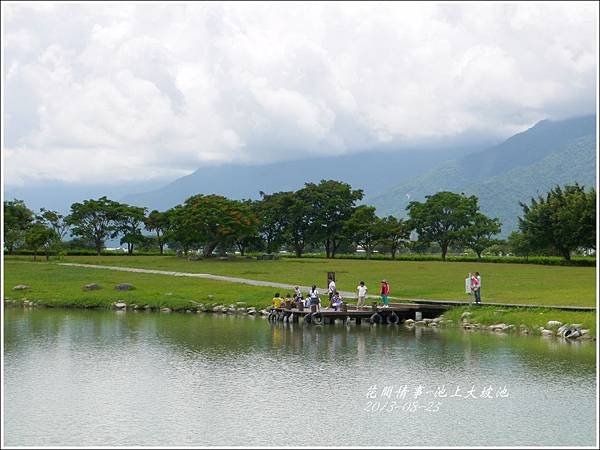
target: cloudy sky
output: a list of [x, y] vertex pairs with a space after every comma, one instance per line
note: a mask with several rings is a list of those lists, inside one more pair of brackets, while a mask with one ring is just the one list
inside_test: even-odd
[[132, 4], [2, 3], [4, 173], [6, 186], [21, 186], [25, 180], [89, 183], [168, 179], [187, 174], [202, 165], [230, 161], [252, 163], [323, 154], [338, 154], [383, 146], [411, 147], [442, 144], [471, 136], [506, 137], [547, 117], [556, 119], [595, 112], [596, 98], [598, 3], [472, 4], [361, 3], [301, 4], [248, 3]]

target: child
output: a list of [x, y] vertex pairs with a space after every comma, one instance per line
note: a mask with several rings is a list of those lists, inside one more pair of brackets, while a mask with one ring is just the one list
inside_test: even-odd
[[341, 306], [343, 303], [342, 297], [337, 290], [333, 293], [331, 301], [334, 311], [339, 311]]

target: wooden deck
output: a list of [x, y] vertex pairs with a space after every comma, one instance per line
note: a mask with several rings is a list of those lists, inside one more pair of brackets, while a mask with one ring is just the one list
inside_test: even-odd
[[450, 307], [443, 305], [439, 305], [408, 303], [393, 303], [386, 308], [375, 304], [358, 308], [354, 305], [347, 305], [345, 310], [336, 311], [330, 308], [321, 308], [318, 312], [314, 308], [300, 308], [289, 305], [274, 309], [269, 316], [270, 321], [283, 321], [296, 323], [301, 320], [305, 323], [322, 325], [327, 324], [332, 324], [338, 321], [345, 323], [353, 320], [357, 324], [361, 324], [363, 320], [370, 323], [387, 324], [393, 325], [401, 323], [408, 319], [418, 320], [419, 315], [424, 319], [437, 317]]

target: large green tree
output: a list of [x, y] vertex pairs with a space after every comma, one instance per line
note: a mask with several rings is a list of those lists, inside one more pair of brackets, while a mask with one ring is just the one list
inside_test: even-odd
[[165, 232], [168, 228], [169, 224], [169, 220], [168, 216], [165, 212], [161, 212], [157, 210], [152, 210], [144, 220], [145, 229], [151, 232], [153, 231], [156, 233], [156, 237], [160, 252], [161, 256], [164, 252], [164, 236]]
[[373, 251], [383, 237], [383, 229], [382, 220], [375, 213], [375, 208], [370, 206], [362, 205], [356, 208], [348, 220], [344, 224], [344, 234], [355, 244], [362, 247], [366, 254], [366, 258], [370, 260]]
[[281, 201], [284, 211], [284, 238], [285, 242], [294, 252], [297, 257], [302, 257], [307, 245], [310, 243], [312, 226], [311, 225], [311, 217], [310, 200], [306, 198], [307, 192], [303, 190], [296, 192], [284, 192]]
[[26, 205], [22, 200], [13, 199], [12, 201], [4, 201], [3, 208], [4, 236], [4, 245], [8, 253], [13, 253], [16, 249], [24, 244], [26, 231], [32, 223], [34, 218], [34, 214]]
[[478, 260], [481, 260], [481, 255], [484, 250], [496, 242], [493, 237], [499, 233], [501, 229], [501, 225], [499, 219], [496, 218], [492, 219], [479, 212], [474, 214], [470, 224], [462, 231], [462, 240], [463, 244], [472, 249], [477, 255]]
[[445, 260], [449, 246], [463, 241], [465, 237], [464, 232], [471, 224], [478, 211], [478, 202], [476, 196], [467, 196], [446, 191], [442, 191], [432, 195], [426, 196], [426, 202], [411, 201], [407, 207], [411, 228], [417, 232], [419, 241], [426, 243], [437, 242], [441, 248], [442, 260]]
[[36, 260], [36, 256], [40, 251], [44, 251], [47, 259], [49, 259], [49, 252], [59, 239], [59, 237], [55, 230], [40, 222], [34, 222], [27, 230], [25, 234], [25, 247], [28, 249], [33, 251], [33, 259]]
[[307, 219], [310, 226], [310, 235], [313, 242], [320, 241], [324, 246], [327, 258], [334, 258], [339, 247], [348, 238], [344, 233], [344, 224], [352, 215], [356, 202], [363, 198], [363, 191], [353, 189], [349, 184], [332, 180], [322, 180], [319, 184], [307, 183], [297, 194], [305, 201], [309, 211]]
[[67, 217], [67, 222], [72, 228], [72, 234], [87, 240], [93, 241], [98, 255], [100, 255], [106, 240], [117, 237], [118, 231], [118, 226], [119, 212], [122, 205], [120, 203], [110, 200], [105, 196], [96, 200], [92, 199], [77, 203], [72, 203], [70, 213]]
[[65, 216], [56, 211], [50, 210], [46, 210], [45, 208], [41, 208], [39, 213], [36, 219], [41, 222], [50, 228], [55, 232], [58, 237], [58, 239], [62, 241], [69, 229], [69, 225], [66, 220]]
[[393, 216], [389, 216], [382, 219], [382, 243], [384, 248], [391, 253], [392, 259], [395, 259], [396, 254], [403, 246], [407, 246], [410, 238], [410, 226], [405, 220], [397, 218]]
[[204, 257], [212, 255], [217, 246], [225, 247], [233, 244], [242, 237], [255, 234], [258, 226], [258, 220], [246, 202], [231, 200], [218, 195], [196, 195], [187, 199], [184, 204], [171, 210], [170, 215], [170, 228], [171, 238], [178, 245], [186, 250], [193, 248], [202, 248]]
[[583, 186], [575, 184], [562, 187], [557, 186], [551, 190], [544, 196], [540, 196], [536, 199], [532, 198], [529, 205], [522, 202], [520, 204], [523, 209], [523, 216], [519, 218], [519, 228], [533, 249], [542, 250], [553, 246], [566, 260], [570, 260], [572, 252], [578, 248], [596, 249], [596, 193], [594, 188], [587, 192]]
[[116, 228], [118, 233], [122, 235], [121, 244], [125, 243], [127, 246], [128, 255], [132, 255], [135, 245], [140, 243], [143, 241], [143, 237], [141, 229], [144, 224], [146, 208], [132, 206], [124, 204], [122, 204], [118, 207], [116, 221]]
[[286, 212], [283, 201], [286, 195], [285, 191], [271, 194], [266, 194], [261, 191], [260, 194], [262, 198], [261, 201], [253, 202], [252, 207], [259, 221], [259, 233], [265, 244], [267, 253], [277, 252], [284, 241], [284, 230], [286, 218]]

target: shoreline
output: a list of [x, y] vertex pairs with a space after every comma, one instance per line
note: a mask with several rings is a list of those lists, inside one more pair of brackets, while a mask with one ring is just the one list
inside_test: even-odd
[[[555, 338], [567, 341], [596, 341], [596, 330], [589, 322], [591, 312], [580, 313], [569, 310], [563, 314], [547, 309], [522, 307], [500, 310], [493, 306], [482, 305], [474, 307], [457, 306], [451, 308], [438, 317], [419, 320], [408, 319], [396, 325], [379, 325], [383, 326], [399, 326], [409, 329], [423, 328], [458, 329], [468, 332], [476, 331], [497, 334], [509, 334], [521, 336], [537, 336], [545, 338]], [[74, 305], [54, 304], [50, 302], [30, 299], [18, 299], [4, 298], [3, 308], [21, 308], [25, 309], [46, 308], [71, 310], [94, 310], [154, 313], [210, 314], [248, 316], [268, 318], [270, 308], [262, 308], [239, 302], [227, 305], [205, 304], [191, 301], [190, 305], [183, 307], [179, 305], [163, 306], [128, 304], [121, 302], [113, 302], [108, 305]], [[545, 325], [534, 325], [530, 317], [544, 315]], [[570, 330], [570, 336], [564, 336], [565, 330]], [[553, 315], [554, 319], [548, 319], [547, 315]], [[556, 320], [569, 318], [571, 321]]]

